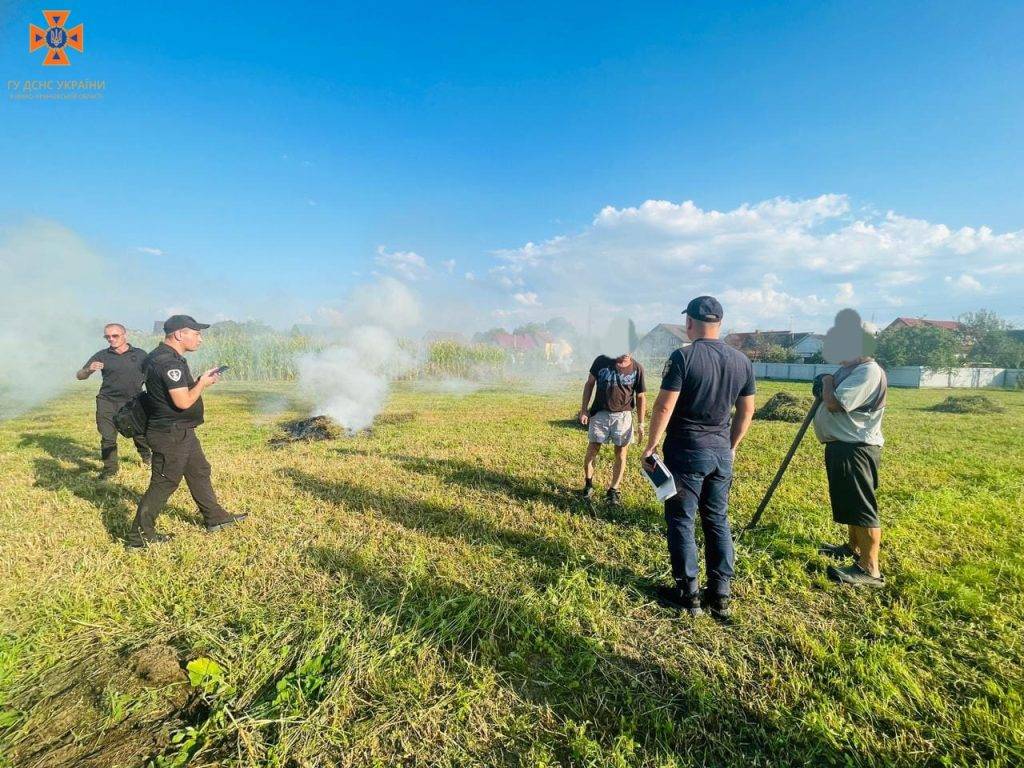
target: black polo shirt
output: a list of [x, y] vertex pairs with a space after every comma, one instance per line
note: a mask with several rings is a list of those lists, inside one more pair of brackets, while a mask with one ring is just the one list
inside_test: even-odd
[[195, 383], [186, 360], [167, 344], [162, 342], [146, 358], [147, 373], [146, 378], [147, 401], [146, 408], [150, 429], [166, 430], [175, 425], [195, 427], [203, 423], [204, 417], [204, 407], [201, 397], [187, 409], [181, 410], [174, 405], [169, 390], [181, 388], [191, 388]]
[[680, 450], [702, 448], [730, 448], [730, 423], [732, 410], [738, 398], [756, 394], [756, 385], [751, 361], [742, 353], [718, 339], [701, 338], [684, 348], [674, 351], [665, 366], [661, 389], [680, 393], [666, 430], [665, 453]]
[[102, 362], [104, 367], [100, 370], [102, 381], [97, 397], [117, 402], [125, 402], [138, 395], [141, 390], [145, 377], [143, 366], [147, 355], [144, 350], [129, 345], [123, 353], [117, 353], [108, 347], [95, 353], [83, 366], [85, 370], [94, 362]]

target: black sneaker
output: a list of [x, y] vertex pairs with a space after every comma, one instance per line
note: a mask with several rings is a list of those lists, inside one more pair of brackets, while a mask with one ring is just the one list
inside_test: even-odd
[[843, 560], [850, 558], [856, 558], [856, 555], [848, 543], [833, 545], [823, 545], [819, 548], [818, 553], [824, 556], [836, 559]]
[[245, 513], [240, 514], [232, 514], [223, 522], [207, 526], [205, 531], [208, 533], [213, 533], [245, 520], [249, 515]]
[[667, 586], [662, 585], [656, 587], [655, 592], [659, 601], [668, 606], [680, 610], [688, 612], [693, 617], [701, 616], [702, 612], [700, 597], [699, 593], [687, 594], [677, 587]]
[[142, 536], [137, 539], [128, 539], [125, 544], [126, 548], [131, 549], [143, 549], [153, 545], [166, 543], [172, 540], [173, 535], [160, 533], [155, 533], [149, 536]]
[[587, 484], [580, 492], [580, 496], [583, 500], [588, 501], [592, 501], [595, 491], [595, 490], [592, 484]]
[[620, 491], [616, 488], [609, 488], [606, 494], [605, 501], [611, 506], [617, 507], [622, 505]]
[[147, 467], [152, 467], [152, 455], [147, 455], [145, 456], [140, 456], [141, 464]]
[[874, 577], [867, 572], [857, 563], [853, 563], [852, 565], [841, 568], [834, 566], [828, 566], [827, 573], [830, 578], [844, 584], [856, 587], [882, 588], [886, 585], [884, 576]]
[[730, 622], [732, 615], [730, 604], [731, 600], [730, 596], [704, 593], [704, 600], [712, 617], [719, 622], [726, 623]]

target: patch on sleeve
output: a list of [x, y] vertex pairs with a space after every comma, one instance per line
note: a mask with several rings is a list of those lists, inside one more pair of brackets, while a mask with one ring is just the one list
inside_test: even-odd
[[171, 369], [167, 371], [167, 375], [172, 381], [177, 382], [181, 380], [183, 373], [182, 369]]

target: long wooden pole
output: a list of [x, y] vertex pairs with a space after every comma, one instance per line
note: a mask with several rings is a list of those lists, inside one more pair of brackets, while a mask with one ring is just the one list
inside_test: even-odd
[[748, 524], [740, 531], [740, 535], [749, 530], [756, 527], [798, 448], [821, 403], [821, 399], [816, 396], [813, 402], [774, 478], [767, 490], [754, 515]]

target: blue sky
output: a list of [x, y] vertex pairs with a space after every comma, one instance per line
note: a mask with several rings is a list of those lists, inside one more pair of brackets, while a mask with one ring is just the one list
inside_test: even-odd
[[[41, 5], [0, 2], [0, 76], [4, 81], [71, 77], [106, 81], [102, 101], [2, 101], [0, 218], [8, 228], [39, 218], [67, 227], [93, 248], [151, 271], [172, 262], [192, 269], [203, 296], [169, 297], [170, 304], [285, 321], [337, 301], [354, 285], [388, 271], [414, 284], [427, 304], [465, 299], [482, 325], [581, 312], [582, 304], [667, 321], [696, 290], [729, 296], [743, 324], [822, 324], [844, 300], [885, 321], [897, 314], [945, 316], [987, 305], [1024, 323], [1023, 274], [1013, 266], [1024, 260], [1024, 50], [1024, 5], [1005, 3], [488, 3], [252, 4], [217, 10], [208, 4], [73, 4], [69, 24], [85, 23], [86, 48], [67, 69], [44, 68], [26, 46], [28, 23], [42, 24]], [[794, 206], [756, 207], [780, 197]]]

